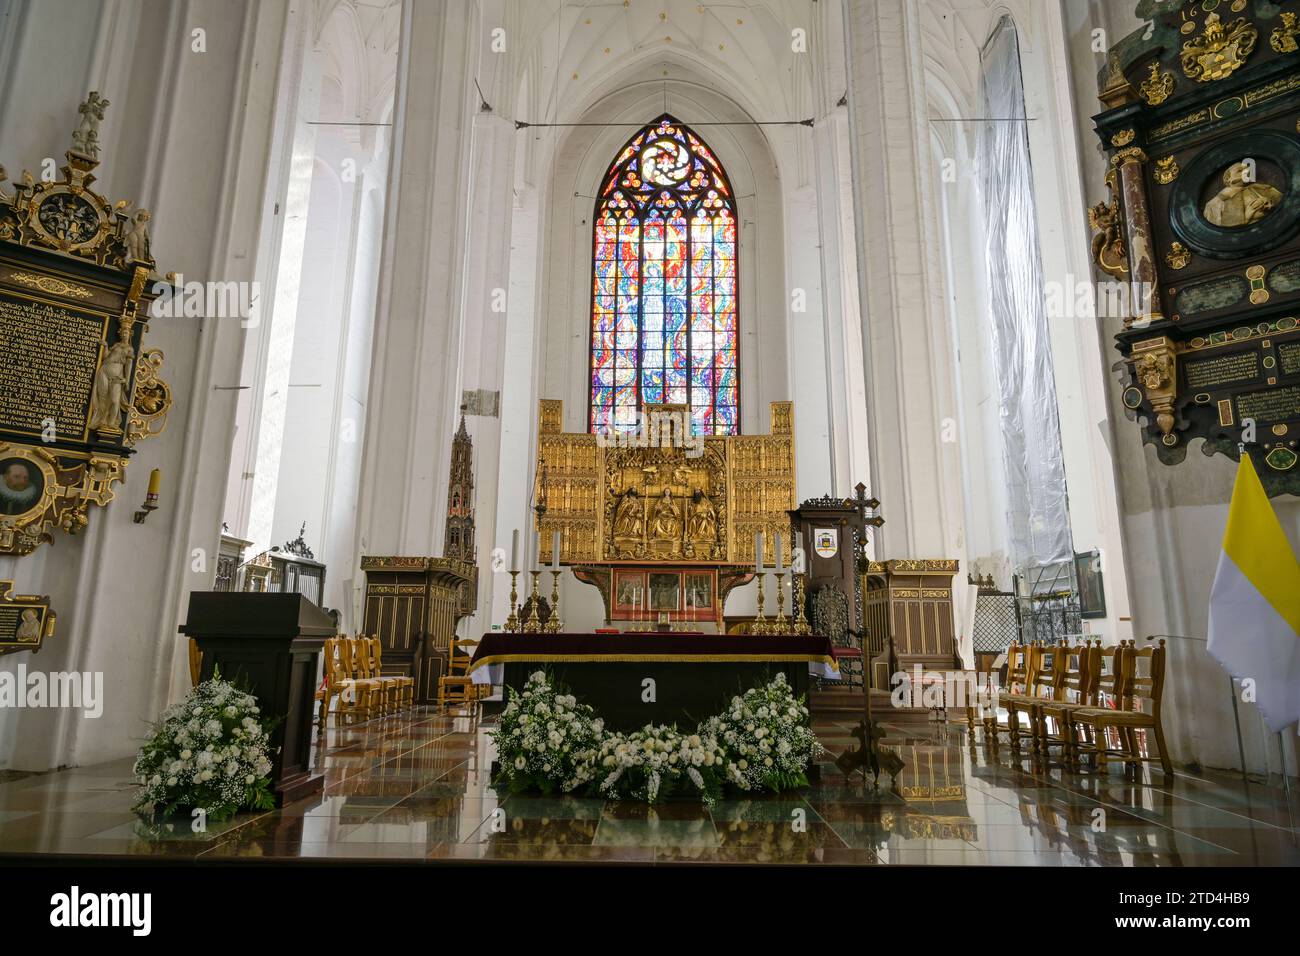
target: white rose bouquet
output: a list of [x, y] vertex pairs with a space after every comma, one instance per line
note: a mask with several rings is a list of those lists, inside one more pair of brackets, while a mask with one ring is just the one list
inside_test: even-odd
[[702, 730], [720, 740], [727, 757], [725, 772], [727, 782], [745, 791], [765, 789], [775, 792], [807, 785], [806, 771], [808, 763], [824, 751], [811, 730], [808, 710], [801, 699], [796, 699], [784, 674], [780, 673], [766, 685], [753, 688], [733, 698], [728, 711], [704, 723]]
[[649, 725], [631, 734], [608, 733], [601, 741], [599, 753], [600, 773], [599, 793], [608, 797], [632, 799], [652, 803], [663, 797], [682, 791], [698, 795], [706, 805], [712, 805], [723, 789], [725, 757], [715, 738], [703, 732], [683, 734], [674, 727]]
[[185, 700], [167, 710], [155, 726], [153, 736], [139, 750], [133, 770], [141, 789], [135, 805], [136, 812], [169, 815], [183, 808], [203, 808], [210, 820], [228, 819], [241, 809], [274, 809], [269, 776], [272, 766], [266, 729], [255, 698], [216, 676], [194, 688]]
[[512, 793], [531, 790], [571, 792], [587, 786], [594, 778], [595, 761], [604, 727], [589, 705], [579, 704], [573, 696], [558, 692], [542, 670], [532, 673], [522, 692], [512, 692], [500, 718], [499, 728], [490, 732], [498, 753], [499, 778]]

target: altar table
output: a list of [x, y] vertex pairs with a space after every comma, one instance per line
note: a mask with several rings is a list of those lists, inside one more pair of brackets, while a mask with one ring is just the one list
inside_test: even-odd
[[476, 684], [501, 684], [516, 691], [522, 690], [530, 673], [544, 668], [556, 682], [596, 711], [613, 730], [635, 730], [649, 723], [675, 723], [685, 729], [722, 711], [733, 696], [771, 680], [778, 671], [785, 674], [796, 696], [807, 696], [810, 674], [837, 680], [838, 673], [829, 640], [823, 636], [775, 636], [657, 633], [592, 634], [575, 633], [551, 634], [485, 633], [470, 662], [470, 676]]

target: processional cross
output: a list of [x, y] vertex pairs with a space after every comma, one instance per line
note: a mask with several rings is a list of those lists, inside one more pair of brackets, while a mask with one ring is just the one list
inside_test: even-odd
[[880, 501], [874, 497], [866, 498], [866, 485], [860, 481], [855, 487], [856, 496], [851, 500], [858, 512], [859, 526], [855, 530], [859, 548], [859, 558], [864, 555], [867, 531], [868, 526], [878, 528], [884, 524], [884, 518], [874, 512], [880, 507]]

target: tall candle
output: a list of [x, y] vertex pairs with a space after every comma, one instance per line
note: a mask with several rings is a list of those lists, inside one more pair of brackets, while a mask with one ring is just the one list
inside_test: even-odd
[[516, 528], [512, 534], [512, 545], [510, 571], [517, 573], [519, 570], [519, 559], [520, 531]]
[[764, 535], [762, 531], [755, 533], [755, 572], [761, 574], [763, 571], [763, 563]]
[[159, 495], [161, 476], [161, 470], [156, 468], [151, 471], [148, 487], [147, 494], [151, 496], [155, 496]]
[[775, 567], [774, 569], [777, 574], [781, 574], [784, 570], [783, 554], [782, 547], [782, 535], [778, 533], [774, 536], [775, 554]]
[[557, 529], [553, 531], [552, 540], [552, 553], [551, 570], [558, 572], [560, 569], [560, 562], [561, 540], [562, 540], [561, 531]]

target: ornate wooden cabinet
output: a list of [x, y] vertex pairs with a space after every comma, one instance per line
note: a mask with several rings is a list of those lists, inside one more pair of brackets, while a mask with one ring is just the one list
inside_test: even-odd
[[472, 564], [449, 558], [394, 556], [362, 556], [362, 569], [366, 574], [366, 593], [363, 629], [366, 635], [379, 637], [382, 643], [385, 673], [415, 677], [415, 701], [426, 703], [436, 700], [439, 679], [445, 672], [449, 645], [459, 620], [474, 612], [477, 591], [477, 570]]
[[927, 670], [948, 670], [961, 666], [957, 651], [952, 599], [952, 580], [959, 568], [959, 561], [946, 559], [872, 561], [862, 577], [863, 607], [863, 626], [870, 636], [872, 687], [890, 688], [889, 676], [899, 670], [908, 671], [916, 664]]

